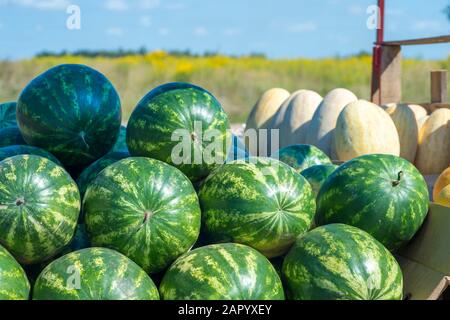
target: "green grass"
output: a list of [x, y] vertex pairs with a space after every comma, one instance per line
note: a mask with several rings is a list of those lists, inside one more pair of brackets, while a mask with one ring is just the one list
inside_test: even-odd
[[[134, 55], [115, 58], [96, 57], [92, 58], [73, 56], [51, 57], [42, 57], [18, 61], [0, 61], [0, 101], [16, 100], [22, 89], [30, 80], [52, 66], [63, 63], [84, 63], [97, 69], [106, 75], [116, 87], [121, 97], [123, 108], [123, 114], [125, 121], [137, 103], [143, 95], [156, 86], [169, 81], [185, 81], [197, 84], [211, 91], [221, 102], [233, 122], [244, 122], [251, 108], [262, 92], [272, 87], [282, 87], [292, 92], [299, 89], [311, 89], [324, 96], [329, 90], [338, 87], [343, 87], [353, 91], [359, 98], [370, 99], [371, 57], [365, 56], [344, 58], [272, 60], [261, 57], [249, 57], [235, 58], [223, 56], [201, 57], [185, 57], [173, 56], [163, 52], [154, 52], [146, 55]], [[450, 56], [445, 60], [432, 61], [404, 59], [402, 83], [403, 100], [410, 102], [426, 102], [430, 100], [429, 93], [429, 71], [436, 69], [450, 69]]]

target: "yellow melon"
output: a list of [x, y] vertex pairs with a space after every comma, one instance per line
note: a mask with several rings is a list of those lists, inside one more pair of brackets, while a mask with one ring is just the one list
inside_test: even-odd
[[266, 126], [278, 110], [283, 102], [290, 96], [289, 92], [287, 90], [279, 88], [272, 88], [263, 93], [252, 109], [246, 122], [246, 129], [258, 129]]
[[442, 189], [448, 185], [450, 185], [450, 167], [449, 167], [443, 171], [439, 176], [436, 181], [433, 188], [433, 200], [435, 201], [437, 199], [438, 195]]
[[329, 156], [335, 160], [335, 156], [332, 153], [333, 137], [337, 119], [344, 107], [351, 102], [357, 101], [357, 97], [350, 91], [346, 89], [338, 88], [329, 92], [324, 98], [313, 115], [311, 122], [308, 129], [308, 133], [306, 139], [306, 143], [316, 146], [323, 151]]
[[[419, 130], [417, 118], [412, 105], [402, 104], [394, 104], [386, 109], [386, 111], [391, 117], [397, 129], [399, 137], [400, 145], [400, 156], [404, 158], [413, 163], [415, 159], [418, 142]], [[426, 110], [425, 113], [426, 116]]]
[[426, 121], [419, 132], [419, 139], [417, 153], [415, 163], [416, 167], [425, 175], [440, 174], [445, 169], [450, 166], [450, 109], [442, 108], [434, 111]]
[[339, 116], [337, 121], [334, 138], [334, 147], [338, 160], [345, 161], [366, 154], [372, 154], [374, 153], [400, 155], [400, 144], [399, 137], [394, 122], [386, 112], [378, 106], [370, 102], [363, 100], [358, 101], [350, 103], [346, 106]]
[[304, 144], [306, 140], [306, 136], [310, 122], [315, 111], [322, 100], [321, 96], [315, 92], [310, 90], [300, 90], [295, 92], [284, 102], [275, 116], [273, 123], [270, 127], [272, 129], [279, 129], [279, 147], [281, 148], [293, 144]]
[[434, 201], [434, 202], [444, 206], [446, 206], [450, 207], [450, 185], [448, 185], [442, 189], [435, 200]]

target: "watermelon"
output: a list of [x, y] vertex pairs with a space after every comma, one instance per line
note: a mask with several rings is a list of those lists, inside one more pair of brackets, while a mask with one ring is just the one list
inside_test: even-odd
[[44, 261], [54, 256], [69, 244], [74, 234], [80, 209], [80, 199], [78, 189], [74, 181], [64, 169], [46, 158], [33, 155], [19, 155], [4, 159], [0, 163], [0, 242], [21, 264], [32, 264]]
[[355, 158], [343, 164], [332, 173], [322, 186], [317, 198], [317, 210], [316, 221], [318, 225], [334, 223], [343, 223], [355, 226], [366, 231], [391, 250], [396, 250], [408, 242], [419, 229], [427, 215], [429, 198], [427, 185], [423, 177], [411, 163], [400, 157], [384, 154], [371, 154]]
[[47, 158], [48, 159], [59, 165], [61, 165], [58, 159], [50, 153], [43, 149], [36, 147], [24, 145], [10, 145], [12, 146], [1, 147], [0, 150], [0, 161], [12, 156], [19, 155], [27, 154], [31, 155], [35, 155]]
[[15, 102], [8, 102], [4, 103], [0, 103], [0, 129], [13, 126], [17, 126], [16, 115], [16, 107], [17, 103]]
[[322, 185], [328, 177], [338, 166], [333, 164], [325, 164], [321, 165], [315, 165], [308, 168], [299, 173], [308, 180], [313, 190], [313, 194], [314, 193], [316, 197]]
[[88, 248], [67, 254], [49, 264], [42, 272], [36, 281], [33, 292], [33, 300], [159, 300], [159, 295], [157, 289], [150, 277], [135, 263], [123, 255], [113, 250], [105, 248]]
[[200, 188], [199, 197], [202, 210], [203, 230], [209, 242], [235, 242], [248, 245], [258, 250], [268, 257], [273, 257], [284, 254], [294, 242], [296, 237], [307, 231], [311, 224], [315, 211], [315, 199], [309, 183], [293, 169], [277, 160], [268, 158], [249, 158], [249, 160], [236, 160], [220, 167], [204, 182]]
[[0, 245], [0, 300], [27, 300], [29, 295], [30, 285], [25, 273], [25, 272], [20, 265], [14, 258], [5, 248]]
[[160, 160], [175, 166], [185, 174], [194, 182], [202, 179], [218, 166], [224, 163], [226, 159], [228, 148], [231, 144], [231, 136], [228, 131], [229, 125], [227, 116], [220, 104], [213, 95], [202, 88], [186, 83], [168, 83], [152, 90], [138, 103], [129, 120], [127, 128], [127, 144], [131, 155], [148, 157]]
[[165, 300], [284, 300], [284, 294], [280, 278], [271, 264], [263, 255], [248, 246], [231, 243], [209, 245], [198, 248], [187, 253], [176, 260], [166, 273], [160, 285], [161, 298]]
[[31, 81], [20, 94], [17, 107], [17, 119], [21, 133], [28, 144], [46, 149], [57, 157], [65, 166], [72, 167], [86, 165], [106, 154], [113, 146], [118, 137], [121, 123], [121, 109], [119, 96], [113, 86], [106, 77], [97, 71], [85, 65], [67, 64], [51, 68]]
[[83, 209], [87, 230], [93, 245], [112, 248], [124, 254], [134, 261], [149, 273], [156, 273], [168, 266], [179, 256], [191, 248], [197, 239], [200, 231], [201, 215], [197, 194], [188, 178], [178, 169], [158, 160], [140, 157], [131, 157], [119, 161], [105, 168], [87, 188], [83, 202]]
[[126, 127], [122, 125], [120, 128], [120, 130], [118, 138], [111, 151], [109, 152], [116, 152], [129, 153], [128, 148], [126, 142]]
[[12, 127], [7, 127], [0, 129], [0, 147], [4, 147], [14, 145], [25, 145], [26, 143], [23, 138], [19, 129], [17, 126], [10, 126]]
[[53, 261], [58, 258], [68, 253], [90, 247], [91, 246], [90, 241], [88, 237], [86, 229], [84, 224], [78, 224], [76, 230], [75, 234], [69, 244], [59, 253], [55, 256], [45, 261], [36, 264], [30, 265], [25, 265], [24, 268], [26, 272], [28, 278], [33, 286], [37, 278], [44, 268]]
[[129, 157], [129, 152], [110, 152], [90, 165], [85, 169], [81, 173], [76, 180], [78, 185], [81, 196], [83, 198], [85, 192], [87, 187], [96, 177], [103, 169], [112, 164], [122, 159]]
[[298, 144], [285, 147], [279, 150], [274, 154], [271, 155], [271, 157], [279, 160], [287, 164], [293, 168], [298, 172], [300, 172], [314, 165], [325, 164], [330, 164], [332, 163], [328, 156], [318, 148], [314, 146], [305, 144]]
[[330, 224], [315, 229], [298, 238], [286, 257], [282, 267], [282, 274], [288, 298], [296, 300], [402, 300], [403, 286], [403, 279], [401, 269], [392, 254], [380, 243], [367, 233], [357, 228], [342, 224]]

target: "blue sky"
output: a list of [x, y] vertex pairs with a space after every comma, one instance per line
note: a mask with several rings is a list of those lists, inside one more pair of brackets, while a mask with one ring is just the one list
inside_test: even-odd
[[[43, 50], [57, 51], [61, 50], [135, 48], [143, 46], [150, 50], [161, 49], [189, 49], [194, 52], [217, 51], [227, 54], [248, 54], [254, 52], [264, 53], [271, 58], [282, 58], [305, 57], [315, 58], [356, 53], [362, 50], [371, 51], [375, 31], [367, 28], [367, 7], [377, 2], [373, 0], [171, 0], [0, 0], [0, 59], [17, 59], [29, 57]], [[398, 39], [450, 34], [450, 25], [442, 11], [449, 4], [449, 0], [387, 0], [386, 39]], [[450, 44], [410, 47], [404, 51], [405, 56], [444, 59], [450, 54]], [[69, 30], [66, 26], [67, 15], [66, 10], [70, 4], [77, 4], [81, 11], [81, 30]]]

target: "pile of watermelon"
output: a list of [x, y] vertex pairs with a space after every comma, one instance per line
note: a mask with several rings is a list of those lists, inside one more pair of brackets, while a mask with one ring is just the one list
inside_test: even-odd
[[187, 83], [168, 83], [153, 89], [137, 104], [125, 128], [122, 124], [120, 99], [114, 87], [104, 75], [85, 65], [59, 65], [41, 74], [24, 88], [16, 103], [0, 104], [0, 299], [73, 300], [231, 299], [254, 300], [315, 299], [403, 299], [403, 275], [393, 253], [407, 243], [419, 229], [428, 211], [428, 191], [423, 177], [411, 163], [397, 156], [376, 154], [364, 155], [337, 166], [317, 147], [301, 144], [284, 147], [270, 157], [252, 157], [240, 139], [230, 133], [228, 118], [218, 100], [203, 88]]

